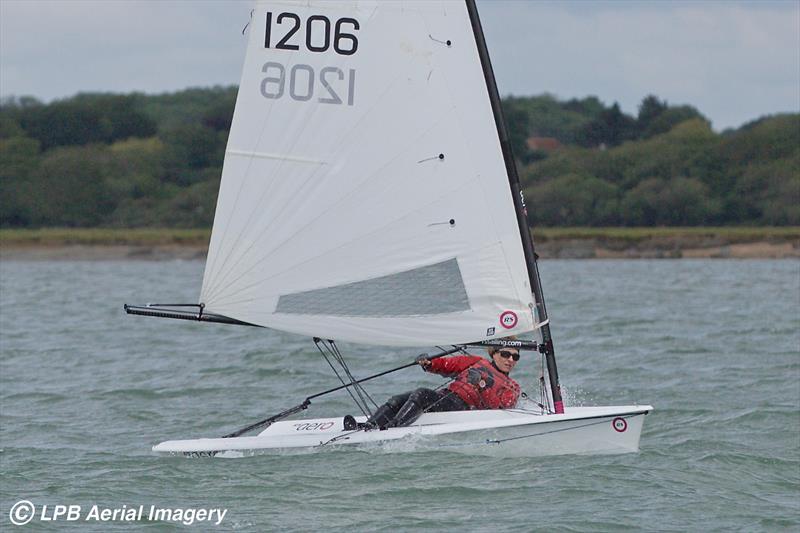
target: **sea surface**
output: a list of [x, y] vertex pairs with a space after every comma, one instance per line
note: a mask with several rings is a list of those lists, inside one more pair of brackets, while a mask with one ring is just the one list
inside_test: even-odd
[[[154, 443], [170, 439], [220, 435], [299, 403], [308, 395], [339, 384], [309, 339], [264, 329], [125, 316], [122, 303], [196, 303], [204, 265], [200, 261], [38, 262], [5, 261], [0, 266], [0, 531], [15, 531], [9, 511], [22, 499], [34, 504], [36, 515], [22, 530], [122, 531], [127, 530], [354, 531], [800, 531], [800, 262], [793, 260], [551, 260], [540, 263], [561, 378], [568, 405], [652, 404], [656, 409], [646, 417], [639, 453], [611, 456], [564, 456], [521, 459], [462, 455], [417, 442], [360, 450], [340, 449], [234, 458], [159, 457], [149, 450]], [[423, 350], [340, 345], [354, 373], [360, 377], [405, 363]], [[389, 375], [367, 387], [376, 400], [420, 385], [438, 385], [438, 379], [413, 368]], [[150, 506], [172, 509], [227, 509], [222, 523], [146, 520]], [[315, 402], [307, 416], [356, 412], [342, 392]], [[85, 520], [92, 508], [124, 511], [144, 506], [144, 519]], [[515, 376], [531, 392], [538, 366], [530, 355], [519, 363]], [[69, 506], [80, 506], [80, 519], [67, 522]], [[52, 520], [57, 505], [65, 506], [63, 514]]]

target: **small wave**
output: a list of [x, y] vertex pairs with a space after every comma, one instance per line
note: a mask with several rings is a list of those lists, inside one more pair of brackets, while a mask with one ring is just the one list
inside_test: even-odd
[[186, 387], [188, 388], [168, 389], [136, 388], [121, 388], [94, 393], [91, 397], [93, 399], [118, 398], [135, 399], [158, 399], [188, 397], [198, 398], [207, 395], [216, 395], [228, 393], [230, 389], [226, 387]]
[[62, 401], [71, 399], [67, 396], [62, 394], [42, 392], [33, 391], [31, 392], [26, 392], [11, 394], [3, 398], [3, 402], [12, 401], [54, 402]]

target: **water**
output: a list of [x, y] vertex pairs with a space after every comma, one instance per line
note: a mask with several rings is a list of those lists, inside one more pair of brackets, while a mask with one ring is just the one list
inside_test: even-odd
[[[472, 457], [410, 444], [375, 449], [268, 455], [236, 459], [190, 459], [152, 455], [150, 445], [167, 439], [218, 435], [300, 402], [305, 396], [337, 384], [309, 341], [296, 336], [251, 328], [124, 316], [122, 302], [196, 302], [202, 270], [201, 262], [4, 262], [0, 267], [2, 354], [0, 402], [0, 530], [9, 531], [9, 508], [22, 498], [41, 505], [81, 505], [83, 518], [76, 523], [31, 521], [30, 530], [50, 530], [78, 524], [81, 530], [107, 531], [112, 524], [83, 520], [94, 503], [103, 507], [224, 508], [228, 511], [218, 529], [252, 531], [366, 530], [565, 531], [657, 530], [662, 531], [798, 531], [800, 518], [800, 261], [544, 261], [542, 272], [563, 384], [569, 404], [651, 403], [657, 409], [646, 417], [639, 454], [515, 459]], [[342, 345], [356, 374], [365, 375], [409, 361], [417, 351]], [[414, 386], [441, 382], [411, 368], [389, 376], [369, 389], [378, 399]], [[310, 414], [329, 415], [352, 411], [346, 393], [321, 400]], [[185, 527], [164, 521], [116, 522], [116, 530], [142, 527], [159, 531]], [[515, 375], [526, 386], [532, 382], [535, 366], [522, 360]], [[208, 522], [191, 526], [210, 530]]]

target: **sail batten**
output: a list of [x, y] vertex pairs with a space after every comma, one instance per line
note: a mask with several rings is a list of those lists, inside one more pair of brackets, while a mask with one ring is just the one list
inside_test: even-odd
[[531, 290], [506, 169], [466, 4], [456, 1], [403, 2], [399, 1], [327, 2], [307, 1], [257, 2], [252, 19], [246, 57], [229, 140], [200, 300], [208, 311], [247, 322], [301, 334], [369, 344], [412, 345], [481, 341], [534, 329]]

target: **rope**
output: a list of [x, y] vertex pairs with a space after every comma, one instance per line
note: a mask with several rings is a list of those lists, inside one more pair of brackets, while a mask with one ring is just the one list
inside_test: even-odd
[[545, 356], [542, 352], [540, 359], [541, 363], [539, 380], [540, 382], [540, 405], [546, 406], [548, 412], [552, 413], [554, 411], [551, 409], [549, 396], [547, 393], [547, 388], [545, 380]]
[[[315, 344], [343, 386], [346, 386], [349, 395], [364, 416], [369, 417], [373, 416], [369, 403], [373, 403], [374, 409], [378, 407], [375, 401], [353, 375], [350, 370], [341, 352], [336, 345], [334, 341], [328, 340], [315, 339]], [[331, 358], [336, 361], [349, 381], [349, 387], [348, 383], [330, 360]], [[320, 346], [320, 342], [327, 352], [327, 355]]]
[[[343, 385], [347, 385], [343, 377], [339, 373], [336, 368], [331, 362], [328, 356], [318, 343], [322, 342], [324, 347], [329, 352], [332, 357], [337, 358], [326, 342], [315, 338], [315, 345], [322, 355], [325, 360], [331, 368], [336, 376]], [[369, 411], [367, 404], [361, 404], [351, 389], [352, 387], [346, 387], [346, 389], [351, 398], [365, 416], [370, 416], [366, 413]]]
[[371, 417], [371, 411], [365, 399], [365, 397], [372, 403], [375, 408], [378, 407], [376, 403], [368, 393], [366, 390], [351, 373], [340, 351], [334, 341], [329, 341], [330, 345], [332, 346], [334, 355], [336, 356], [337, 360], [348, 376], [353, 387], [356, 391]]

